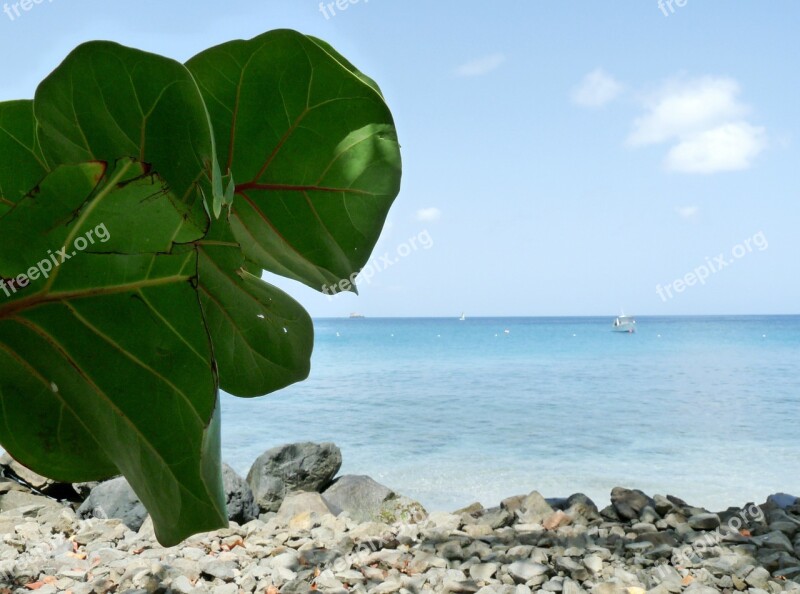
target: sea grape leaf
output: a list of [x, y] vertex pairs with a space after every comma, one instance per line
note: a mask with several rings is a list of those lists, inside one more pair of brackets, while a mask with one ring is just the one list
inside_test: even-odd
[[392, 116], [377, 86], [323, 42], [289, 30], [277, 30], [246, 41], [231, 41], [198, 54], [187, 63], [203, 94], [212, 123], [221, 169], [232, 173], [237, 185], [230, 217], [231, 227], [247, 258], [267, 270], [302, 282], [321, 291], [360, 270], [368, 261], [390, 207], [400, 188], [401, 166], [399, 146]]
[[0, 102], [0, 217], [20, 200], [46, 175], [48, 169], [40, 149], [36, 135], [36, 123], [33, 113], [33, 102], [28, 100]]
[[210, 124], [203, 99], [192, 76], [182, 64], [171, 59], [106, 41], [92, 41], [79, 46], [38, 86], [34, 101], [34, 112], [39, 125], [39, 138], [44, 156], [51, 167], [97, 160], [113, 162], [122, 157], [131, 157], [150, 164], [165, 181], [178, 200], [195, 205], [195, 214], [198, 221], [203, 219], [202, 200], [198, 200], [197, 184], [207, 180], [214, 157], [214, 147]]
[[[197, 292], [198, 256], [194, 243], [182, 245], [176, 241], [198, 241], [204, 233], [174, 205], [183, 203], [170, 196], [165, 182], [134, 161], [126, 159], [110, 166], [100, 162], [58, 167], [31, 193], [0, 219], [0, 272], [10, 297], [0, 294], [0, 441], [10, 454], [38, 473], [68, 481], [99, 479], [112, 475], [114, 467], [124, 474], [152, 516], [160, 543], [172, 546], [193, 533], [228, 525], [220, 475], [219, 401], [211, 344]], [[8, 280], [42, 263], [49, 253], [69, 256], [27, 284]], [[29, 235], [32, 249], [19, 252], [20, 229]], [[102, 219], [122, 211], [126, 217]]]
[[234, 395], [253, 396], [274, 391], [308, 376], [314, 330], [307, 312], [291, 298], [259, 278], [264, 268], [328, 292], [366, 264], [400, 184], [400, 152], [393, 120], [378, 86], [325, 42], [290, 31], [275, 31], [248, 41], [235, 41], [204, 52], [184, 66], [172, 60], [105, 41], [80, 45], [38, 88], [34, 101], [0, 102], [0, 443], [18, 460], [41, 474], [68, 482], [104, 479], [121, 471], [150, 511], [160, 543], [169, 546], [192, 534], [227, 525], [220, 470], [219, 383]]
[[199, 293], [212, 341], [222, 389], [234, 395], [246, 397], [258, 396], [272, 392], [306, 378], [309, 372], [314, 333], [311, 318], [302, 306], [281, 290], [261, 280], [259, 267], [247, 262], [226, 221], [214, 220], [204, 241], [198, 243], [199, 259]]

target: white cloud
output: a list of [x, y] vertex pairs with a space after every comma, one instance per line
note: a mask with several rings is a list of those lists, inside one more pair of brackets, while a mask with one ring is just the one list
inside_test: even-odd
[[700, 208], [696, 206], [684, 206], [676, 209], [677, 214], [682, 218], [688, 220], [694, 220], [698, 216]]
[[461, 65], [456, 70], [456, 75], [462, 77], [475, 77], [487, 75], [497, 69], [505, 62], [506, 58], [503, 53], [495, 53]]
[[634, 129], [628, 140], [630, 144], [637, 146], [660, 143], [678, 137], [703, 131], [732, 119], [740, 119], [750, 111], [748, 107], [739, 102], [740, 87], [736, 81], [728, 78], [706, 77], [689, 81], [674, 81], [666, 84], [659, 92], [645, 100], [646, 114], [634, 121]]
[[634, 121], [633, 129], [626, 142], [631, 146], [638, 147], [673, 142], [665, 161], [665, 167], [669, 170], [686, 173], [710, 173], [748, 169], [758, 155], [767, 147], [766, 129], [751, 124], [745, 120], [751, 109], [738, 98], [741, 90], [737, 81], [724, 77], [703, 77], [698, 79], [669, 81], [659, 91], [644, 99], [645, 113]]
[[431, 207], [418, 210], [416, 214], [417, 220], [423, 222], [433, 222], [439, 220], [441, 217], [441, 210], [435, 207]]
[[585, 76], [580, 85], [573, 90], [571, 97], [573, 103], [585, 107], [590, 107], [594, 108], [603, 106], [614, 100], [623, 90], [623, 86], [601, 68], [597, 68]]
[[683, 139], [669, 151], [665, 163], [669, 170], [687, 173], [709, 173], [742, 170], [749, 168], [752, 162], [767, 146], [765, 128], [753, 126], [745, 122], [735, 122], [721, 125], [717, 127]]

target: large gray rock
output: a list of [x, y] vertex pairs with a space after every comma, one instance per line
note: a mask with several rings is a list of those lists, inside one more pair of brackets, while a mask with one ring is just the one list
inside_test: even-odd
[[564, 510], [566, 514], [573, 522], [580, 523], [590, 522], [601, 519], [597, 506], [589, 497], [581, 493], [577, 493], [569, 497], [566, 501]]
[[521, 501], [521, 508], [516, 512], [520, 523], [529, 524], [541, 524], [554, 513], [554, 509], [550, 506], [542, 495], [538, 491], [533, 491]]
[[655, 509], [655, 503], [645, 494], [641, 491], [637, 490], [631, 490], [620, 487], [615, 487], [611, 493], [611, 503], [618, 516], [623, 520], [629, 520], [638, 519], [639, 515], [644, 508], [649, 506]]
[[717, 529], [720, 525], [720, 519], [719, 515], [711, 513], [703, 513], [691, 516], [688, 520], [689, 525], [695, 530], [701, 530], [708, 531]]
[[305, 514], [312, 515], [316, 517], [320, 517], [327, 514], [333, 514], [334, 512], [319, 493], [311, 492], [294, 492], [287, 495], [282, 502], [275, 519], [284, 524], [285, 524], [296, 518]]
[[387, 487], [378, 483], [368, 476], [346, 475], [335, 480], [331, 486], [323, 492], [323, 497], [328, 505], [337, 513], [346, 512], [351, 518], [360, 523], [374, 521], [392, 524], [396, 522], [411, 523], [418, 523], [427, 518], [427, 513], [421, 504], [408, 498], [399, 496], [393, 491]]
[[134, 531], [138, 531], [147, 516], [147, 511], [127, 481], [124, 477], [118, 477], [104, 482], [93, 489], [88, 497], [78, 510], [78, 515], [83, 518], [95, 517], [104, 519], [117, 518]]
[[797, 504], [800, 499], [798, 497], [784, 493], [777, 493], [769, 496], [767, 501], [775, 505], [779, 508], [785, 510]]
[[333, 509], [348, 513], [350, 517], [359, 522], [365, 522], [374, 519], [384, 503], [396, 495], [392, 490], [378, 483], [368, 476], [346, 475], [335, 480], [333, 484], [323, 492], [323, 496], [326, 501]]
[[244, 524], [258, 517], [259, 509], [256, 503], [251, 489], [247, 482], [241, 477], [227, 464], [222, 464], [222, 476], [224, 489], [226, 496], [228, 519], [240, 524]]
[[321, 492], [329, 486], [342, 464], [341, 452], [335, 444], [331, 443], [318, 444], [307, 442], [280, 446], [269, 450], [257, 458], [247, 475], [247, 481], [260, 508], [264, 512], [277, 511], [286, 495], [293, 491]]

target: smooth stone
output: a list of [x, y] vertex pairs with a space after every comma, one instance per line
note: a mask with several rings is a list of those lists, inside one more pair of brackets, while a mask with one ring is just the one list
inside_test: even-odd
[[321, 492], [331, 484], [342, 463], [341, 450], [333, 443], [316, 444], [309, 442], [290, 444], [270, 449], [257, 458], [251, 467], [247, 477], [247, 481], [262, 512], [278, 511], [285, 496], [294, 491]]
[[387, 487], [378, 483], [368, 476], [360, 475], [345, 475], [335, 480], [332, 485], [323, 492], [323, 498], [332, 509], [347, 512], [352, 519], [358, 522], [372, 521], [376, 520], [383, 503], [396, 496], [394, 492]]
[[495, 530], [511, 525], [514, 519], [514, 515], [501, 507], [487, 509], [484, 514], [480, 516], [480, 522], [490, 525]]
[[428, 517], [428, 513], [424, 507], [419, 502], [404, 496], [396, 496], [384, 502], [378, 512], [377, 517], [379, 521], [385, 522], [391, 524], [399, 523], [404, 524], [422, 524]]
[[240, 476], [228, 464], [222, 463], [222, 476], [227, 505], [228, 519], [239, 524], [244, 524], [257, 518], [259, 513], [259, 508], [255, 501], [253, 493], [248, 483]]
[[720, 527], [720, 519], [719, 515], [711, 513], [703, 513], [699, 514], [693, 515], [688, 519], [688, 523], [694, 530], [702, 530], [706, 531], [713, 530]]
[[101, 483], [91, 491], [90, 495], [78, 509], [78, 516], [85, 518], [93, 517], [103, 519], [115, 518], [120, 520], [133, 531], [138, 531], [149, 514], [128, 482], [124, 477], [118, 477]]
[[469, 574], [472, 579], [485, 582], [491, 579], [497, 572], [500, 566], [496, 563], [479, 563], [469, 567]]
[[638, 519], [641, 512], [646, 506], [653, 506], [652, 500], [640, 490], [632, 490], [621, 487], [615, 487], [611, 493], [611, 502], [613, 507], [620, 519], [627, 520]]
[[461, 516], [444, 512], [434, 512], [428, 515], [427, 524], [438, 529], [445, 530], [451, 532], [459, 529], [462, 521]]
[[538, 491], [533, 491], [521, 501], [521, 507], [517, 512], [518, 518], [518, 522], [522, 524], [541, 524], [554, 513], [554, 509], [550, 506], [542, 495]]
[[603, 567], [603, 560], [599, 556], [595, 555], [587, 555], [583, 560], [583, 564], [588, 570], [594, 574], [598, 574], [602, 571]]
[[545, 575], [550, 572], [550, 567], [543, 564], [527, 561], [517, 561], [509, 565], [507, 569], [509, 575], [518, 583], [524, 583], [536, 577]]
[[771, 576], [769, 571], [768, 571], [762, 567], [755, 567], [745, 578], [745, 582], [752, 587], [765, 589]]
[[280, 523], [287, 524], [294, 519], [304, 514], [317, 514], [317, 516], [322, 516], [326, 514], [334, 514], [327, 503], [319, 493], [311, 492], [294, 492], [286, 496], [282, 502], [275, 519]]
[[760, 536], [751, 537], [751, 541], [757, 546], [772, 549], [784, 551], [790, 554], [794, 552], [794, 548], [788, 537], [782, 532], [777, 530]]
[[785, 510], [795, 505], [800, 502], [800, 498], [796, 496], [791, 495], [784, 493], [777, 493], [769, 496], [767, 502], [775, 505], [779, 508]]

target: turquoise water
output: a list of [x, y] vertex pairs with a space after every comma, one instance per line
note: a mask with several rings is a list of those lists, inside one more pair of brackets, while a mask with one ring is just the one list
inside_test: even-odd
[[244, 474], [255, 457], [269, 447], [292, 441], [333, 441], [343, 449], [344, 473], [366, 474], [435, 510], [452, 510], [475, 501], [495, 506], [502, 498], [536, 489], [549, 498], [584, 492], [601, 504], [607, 504], [610, 489], [618, 485], [639, 488], [649, 493], [675, 494], [712, 510], [763, 499], [774, 491], [800, 492], [800, 316], [640, 318], [635, 336], [610, 332], [610, 318], [403, 319], [317, 319], [312, 374], [308, 381], [266, 398], [251, 400], [223, 397], [223, 458]]

